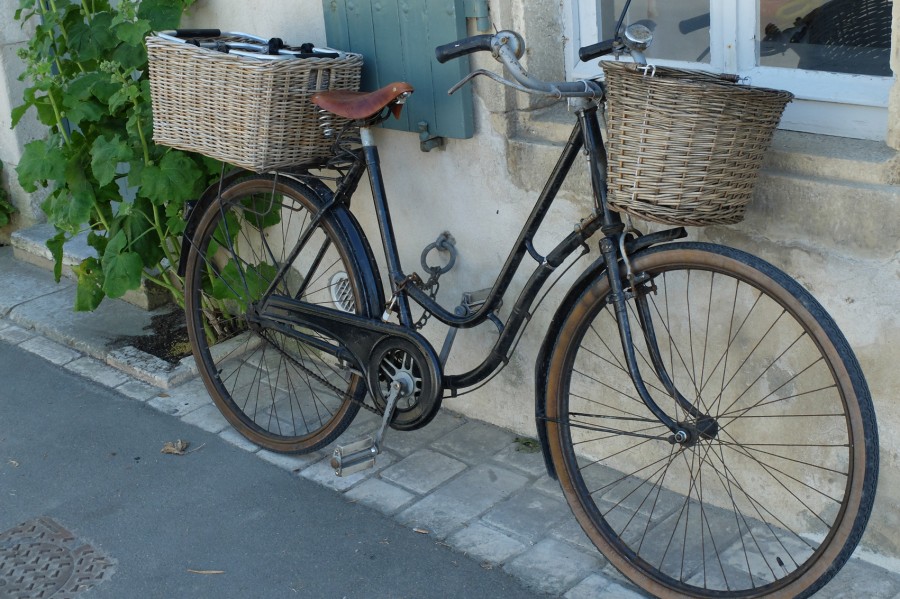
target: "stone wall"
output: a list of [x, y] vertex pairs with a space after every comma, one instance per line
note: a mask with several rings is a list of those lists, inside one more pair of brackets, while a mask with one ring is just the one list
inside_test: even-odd
[[0, 243], [8, 241], [9, 235], [12, 231], [29, 226], [43, 219], [39, 206], [41, 194], [28, 195], [18, 184], [15, 169], [21, 157], [24, 145], [30, 141], [44, 135], [44, 130], [36, 120], [32, 111], [26, 115], [15, 129], [11, 129], [11, 110], [20, 104], [25, 84], [17, 80], [24, 67], [17, 55], [18, 50], [24, 46], [31, 32], [31, 23], [23, 27], [12, 18], [19, 3], [15, 0], [0, 0], [0, 84], [0, 160], [4, 164], [0, 184], [8, 190], [18, 211], [13, 217], [12, 222], [6, 227], [0, 229]]

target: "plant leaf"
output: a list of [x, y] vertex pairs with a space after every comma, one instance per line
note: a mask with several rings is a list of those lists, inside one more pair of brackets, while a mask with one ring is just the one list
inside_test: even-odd
[[101, 187], [108, 184], [115, 178], [117, 166], [123, 162], [127, 162], [133, 158], [133, 151], [120, 136], [116, 135], [109, 138], [100, 135], [95, 139], [91, 149], [91, 166], [94, 175]]
[[112, 30], [112, 15], [107, 12], [94, 13], [89, 22], [74, 22], [69, 30], [68, 37], [73, 52], [78, 56], [80, 61], [103, 60], [120, 42]]
[[242, 200], [242, 204], [245, 208], [243, 212], [247, 223], [258, 230], [262, 231], [266, 228], [279, 223], [281, 219], [281, 210], [282, 204], [274, 195], [269, 194], [262, 196], [258, 195]]
[[182, 0], [143, 0], [140, 4], [138, 10], [138, 18], [148, 20], [152, 30], [156, 31], [177, 28], [180, 22], [183, 9], [183, 4]]
[[56, 235], [46, 241], [46, 245], [49, 250], [54, 261], [54, 274], [55, 282], [59, 283], [61, 276], [63, 253], [63, 247], [66, 240], [65, 232], [59, 230]]
[[32, 105], [32, 103], [27, 103], [16, 107], [12, 109], [11, 114], [11, 127], [13, 128], [20, 122], [21, 118], [25, 115], [27, 111]]
[[18, 175], [19, 183], [26, 192], [33, 192], [37, 190], [36, 183], [45, 184], [47, 180], [58, 181], [64, 179], [66, 167], [66, 160], [61, 150], [58, 146], [55, 137], [47, 140], [35, 140], [25, 145], [24, 151], [16, 170]]
[[109, 240], [108, 236], [100, 234], [93, 230], [90, 230], [87, 236], [87, 242], [89, 246], [95, 249], [98, 256], [102, 256], [104, 253]]
[[143, 272], [143, 265], [140, 255], [126, 249], [127, 239], [124, 231], [119, 231], [108, 243], [101, 261], [104, 278], [103, 291], [111, 298], [121, 297], [129, 290], [139, 287]]
[[143, 45], [143, 41], [150, 30], [150, 22], [145, 19], [139, 19], [133, 22], [126, 21], [119, 24], [115, 27], [115, 33], [118, 39], [129, 45], [134, 46]]
[[141, 256], [143, 265], [148, 268], [153, 268], [163, 259], [164, 255], [159, 235], [148, 217], [153, 214], [153, 206], [147, 198], [137, 197], [130, 206], [127, 214], [120, 218], [121, 224], [129, 241], [130, 248]]
[[141, 174], [141, 183], [140, 194], [149, 199], [156, 205], [163, 205], [169, 202], [182, 202], [194, 196], [195, 187], [202, 178], [202, 173], [195, 163], [184, 152], [172, 151], [164, 155], [158, 165], [147, 165]]
[[74, 309], [78, 311], [92, 311], [96, 309], [104, 297], [103, 286], [104, 277], [100, 262], [95, 257], [89, 257], [73, 268], [77, 278], [76, 295]]
[[242, 311], [248, 307], [243, 299], [249, 297], [259, 297], [266, 289], [277, 273], [276, 266], [264, 263], [259, 265], [242, 265], [240, 270], [232, 258], [221, 271], [220, 276], [214, 279], [212, 283], [212, 296], [218, 299], [229, 299], [238, 301]]
[[55, 213], [57, 217], [61, 217], [67, 229], [73, 229], [89, 221], [96, 198], [94, 187], [86, 175], [84, 167], [77, 161], [72, 160], [65, 167], [65, 182], [70, 195], [68, 205], [62, 205], [63, 211]]
[[106, 107], [102, 105], [92, 98], [81, 100], [76, 100], [66, 95], [63, 106], [64, 110], [63, 116], [68, 119], [71, 125], [75, 127], [81, 126], [85, 122], [98, 122], [106, 113]]

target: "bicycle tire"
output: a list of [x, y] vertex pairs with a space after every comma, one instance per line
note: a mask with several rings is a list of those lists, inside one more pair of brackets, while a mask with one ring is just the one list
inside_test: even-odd
[[[632, 259], [634, 272], [651, 274], [654, 288], [649, 301], [665, 370], [691, 404], [715, 419], [717, 427], [688, 447], [677, 443], [641, 401], [625, 369], [605, 271], [600, 272], [570, 305], [550, 351], [546, 421], [550, 455], [567, 501], [587, 536], [618, 570], [643, 589], [659, 597], [714, 597], [809, 596], [827, 583], [845, 563], [861, 537], [872, 509], [878, 472], [878, 439], [873, 406], [860, 366], [834, 321], [807, 291], [786, 274], [758, 258], [731, 248], [701, 243], [678, 243], [651, 248]], [[652, 397], [676, 422], [691, 422], [690, 412], [677, 404], [653, 368], [632, 301], [628, 301], [641, 371]]]
[[[250, 308], [270, 286], [313, 216], [319, 211], [321, 202], [313, 192], [290, 179], [265, 176], [251, 176], [228, 185], [206, 210], [196, 229], [186, 262], [185, 305], [188, 334], [199, 372], [212, 399], [229, 423], [246, 438], [262, 447], [280, 453], [305, 453], [321, 448], [337, 438], [351, 423], [364, 399], [366, 388], [363, 378], [326, 353], [247, 316]], [[319, 220], [312, 235], [287, 266], [275, 287], [276, 292], [368, 316], [371, 310], [364, 298], [360, 264], [351, 249], [345, 228], [330, 214]], [[321, 334], [317, 338], [335, 343]]]

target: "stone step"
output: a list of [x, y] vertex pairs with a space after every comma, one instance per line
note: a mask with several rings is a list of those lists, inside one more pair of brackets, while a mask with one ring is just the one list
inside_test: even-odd
[[859, 258], [886, 260], [896, 255], [900, 248], [896, 234], [896, 223], [900, 222], [900, 186], [831, 179], [774, 170], [768, 167], [762, 171], [757, 182], [753, 200], [748, 207], [745, 221], [733, 227], [748, 233], [792, 245], [801, 244]]
[[[899, 249], [894, 225], [900, 221], [900, 159], [897, 152], [883, 143], [777, 130], [756, 184], [754, 199], [748, 207], [746, 221], [731, 227], [747, 235], [759, 236], [784, 245], [800, 245], [832, 253], [843, 253], [859, 259], [889, 260]], [[539, 192], [558, 157], [574, 118], [559, 108], [520, 118], [515, 136], [509, 140], [507, 158], [509, 172], [518, 186], [530, 192]], [[592, 191], [582, 161], [577, 161], [573, 172], [563, 187], [563, 192], [587, 201]]]
[[777, 171], [815, 178], [877, 184], [895, 184], [900, 182], [900, 157], [897, 152], [881, 142], [788, 131], [776, 131], [771, 146], [764, 163], [764, 168]]
[[[13, 232], [10, 239], [14, 258], [52, 271], [54, 264], [52, 255], [46, 244], [47, 240], [57, 233], [51, 224], [41, 224]], [[144, 279], [140, 288], [127, 292], [121, 299], [145, 310], [154, 310], [169, 303], [169, 296], [166, 290]], [[62, 276], [72, 279], [76, 278], [72, 269], [88, 257], [96, 257], [96, 251], [87, 244], [87, 236], [84, 232], [65, 244], [62, 265]]]

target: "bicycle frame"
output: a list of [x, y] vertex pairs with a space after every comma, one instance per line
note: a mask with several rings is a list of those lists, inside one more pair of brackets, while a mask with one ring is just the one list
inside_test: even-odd
[[[296, 300], [274, 296], [267, 301], [264, 315], [286, 324], [312, 324], [341, 338], [355, 337], [350, 353], [359, 356], [376, 335], [397, 335], [426, 346], [432, 358], [437, 357], [434, 348], [415, 330], [409, 301], [414, 301], [442, 323], [454, 328], [470, 328], [491, 320], [498, 328], [500, 334], [485, 359], [469, 372], [442, 377], [442, 387], [451, 397], [486, 380], [507, 363], [516, 343], [532, 315], [531, 310], [540, 292], [558, 266], [579, 249], [588, 252], [586, 241], [599, 231], [604, 233], [600, 245], [609, 278], [619, 320], [623, 349], [638, 392], [656, 416], [675, 433], [682, 428], [658, 407], [645, 387], [638, 368], [625, 304], [626, 296], [619, 273], [619, 262], [628, 255], [624, 241], [625, 227], [618, 213], [609, 210], [606, 201], [606, 154], [598, 119], [598, 105], [587, 100], [573, 100], [578, 119], [560, 156], [520, 233], [484, 303], [471, 314], [459, 316], [442, 307], [415, 284], [416, 276], [406, 274], [402, 267], [382, 176], [377, 148], [368, 129], [361, 128], [362, 153], [338, 186], [327, 207], [349, 202], [361, 179], [360, 161], [365, 160], [374, 201], [392, 293], [388, 306], [395, 305], [401, 325], [344, 314], [328, 308], [308, 306]], [[582, 148], [587, 153], [593, 192], [594, 210], [546, 256], [540, 255], [532, 242]], [[501, 323], [495, 313], [527, 253], [537, 263], [511, 310], [506, 323]], [[684, 236], [684, 230], [679, 228], [648, 235], [633, 244], [632, 251]], [[650, 347], [655, 370], [662, 381], [669, 381], [653, 339], [652, 327], [642, 318], [640, 324]], [[697, 411], [670, 385], [666, 385], [689, 412]], [[320, 341], [304, 336], [305, 341], [326, 349]], [[279, 327], [285, 334], [303, 336], [287, 327]], [[646, 318], [649, 312], [644, 308], [641, 313]], [[304, 314], [300, 320], [295, 317], [298, 312]], [[638, 303], [643, 300], [635, 293]], [[346, 334], [352, 327], [353, 335]]]
[[[377, 148], [363, 136], [363, 151], [373, 195], [377, 220], [381, 233], [392, 295], [398, 309], [400, 324], [406, 328], [413, 328], [413, 321], [409, 299], [413, 300], [440, 322], [455, 328], [471, 328], [490, 320], [499, 328], [499, 337], [483, 362], [469, 372], [443, 377], [444, 388], [453, 396], [460, 390], [481, 383], [507, 362], [510, 353], [531, 316], [531, 309], [540, 291], [558, 266], [581, 247], [587, 252], [586, 241], [602, 228], [621, 230], [623, 226], [618, 215], [605, 209], [605, 153], [597, 116], [597, 105], [584, 101], [578, 108], [578, 119], [558, 160], [524, 225], [483, 305], [471, 314], [459, 316], [441, 306], [419, 287], [411, 283], [411, 278], [402, 268], [382, 176]], [[589, 161], [593, 185], [595, 210], [545, 256], [540, 255], [535, 248], [533, 241], [575, 160], [583, 148], [596, 159]], [[527, 253], [537, 264], [513, 306], [505, 325], [494, 315]], [[358, 182], [351, 179], [339, 186], [336, 195], [351, 196]]]
[[[627, 368], [639, 396], [658, 420], [673, 432], [674, 439], [685, 442], [704, 434], [702, 430], [676, 422], [656, 404], [646, 387], [637, 362], [626, 301], [633, 297], [638, 304], [639, 324], [649, 349], [653, 369], [665, 388], [687, 412], [701, 420], [705, 417], [674, 387], [660, 357], [646, 303], [645, 280], [631, 280], [630, 289], [625, 290], [620, 264], [629, 272], [628, 255], [655, 244], [684, 237], [684, 228], [671, 229], [626, 241], [626, 228], [618, 213], [609, 210], [606, 200], [606, 155], [598, 118], [598, 105], [588, 100], [572, 99], [578, 119], [555, 165], [483, 305], [471, 314], [459, 316], [447, 311], [415, 284], [419, 277], [403, 272], [380, 167], [378, 151], [368, 127], [360, 127], [363, 149], [355, 152], [355, 159], [330, 196], [314, 222], [338, 206], [347, 206], [362, 177], [363, 163], [370, 180], [392, 295], [386, 310], [396, 307], [400, 325], [383, 318], [365, 317], [326, 307], [309, 305], [293, 297], [274, 295], [275, 283], [271, 284], [252, 317], [288, 335], [357, 365], [364, 371], [371, 348], [387, 335], [403, 339], [422, 349], [426, 365], [445, 396], [452, 397], [485, 381], [504, 366], [531, 317], [532, 306], [553, 272], [581, 247], [587, 253], [586, 241], [599, 231], [603, 233], [600, 243], [602, 265], [608, 279]], [[411, 314], [410, 299], [449, 327], [470, 328], [491, 320], [498, 328], [500, 335], [483, 361], [468, 372], [446, 376], [434, 347], [415, 328]], [[532, 242], [581, 149], [588, 155], [595, 209], [546, 256], [539, 255]], [[516, 300], [505, 325], [495, 313], [527, 253], [537, 264]], [[321, 331], [341, 340], [345, 347], [335, 346], [297, 329], [298, 325]], [[313, 187], [322, 187], [323, 183], [308, 173], [300, 178], [313, 180]], [[294, 252], [299, 251], [304, 235], [300, 236]]]

